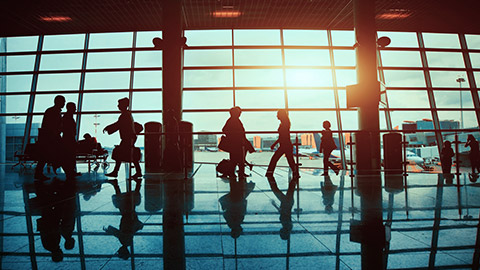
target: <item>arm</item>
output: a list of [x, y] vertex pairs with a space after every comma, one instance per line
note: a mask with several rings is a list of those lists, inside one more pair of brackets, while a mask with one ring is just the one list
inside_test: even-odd
[[278, 142], [279, 142], [279, 139], [277, 139], [271, 146], [270, 148], [273, 150]]
[[119, 130], [119, 126], [120, 126], [118, 121], [114, 123], [107, 126], [103, 129], [103, 133], [107, 132], [110, 135], [115, 132]]

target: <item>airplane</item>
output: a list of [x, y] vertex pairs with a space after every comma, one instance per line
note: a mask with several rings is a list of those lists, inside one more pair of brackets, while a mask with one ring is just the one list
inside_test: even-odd
[[316, 158], [320, 157], [320, 153], [318, 149], [314, 148], [308, 148], [300, 146], [299, 147], [298, 151], [299, 153], [297, 155], [297, 151], [296, 147], [293, 148], [293, 152], [294, 156], [305, 157]]
[[407, 150], [406, 153], [407, 157], [406, 155], [407, 162], [408, 161], [417, 165], [422, 166], [424, 165], [424, 159], [415, 154], [414, 152], [410, 151]]

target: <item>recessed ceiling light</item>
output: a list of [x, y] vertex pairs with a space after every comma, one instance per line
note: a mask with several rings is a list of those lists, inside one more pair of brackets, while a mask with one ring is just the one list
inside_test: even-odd
[[385, 10], [385, 12], [377, 15], [376, 18], [377, 19], [404, 19], [412, 15], [412, 13], [410, 10], [406, 9], [387, 9], [389, 10]]
[[223, 9], [217, 10], [212, 12], [211, 15], [216, 18], [236, 18], [242, 15], [242, 12], [238, 10], [234, 9], [234, 7], [232, 6], [224, 6]]
[[72, 18], [68, 16], [56, 15], [52, 15], [48, 16], [41, 16], [40, 15], [39, 20], [47, 22], [65, 22], [72, 21]]

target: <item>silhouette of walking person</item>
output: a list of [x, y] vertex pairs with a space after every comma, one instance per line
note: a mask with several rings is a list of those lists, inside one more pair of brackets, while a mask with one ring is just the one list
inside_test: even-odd
[[476, 174], [476, 169], [480, 174], [480, 164], [479, 159], [480, 157], [479, 144], [478, 142], [472, 134], [469, 134], [467, 138], [467, 143], [466, 141], [465, 147], [470, 147], [470, 151], [469, 156], [471, 164], [472, 170], [472, 174]]
[[246, 176], [244, 171], [245, 169], [245, 156], [247, 151], [251, 152], [255, 151], [250, 143], [247, 139], [244, 127], [240, 119], [241, 112], [242, 112], [240, 107], [236, 106], [231, 108], [229, 112], [230, 113], [230, 117], [225, 124], [222, 130], [225, 135], [228, 142], [231, 163], [230, 170], [228, 174], [230, 177], [235, 178], [235, 170], [238, 165], [238, 169], [239, 179], [245, 179]]
[[247, 203], [246, 199], [253, 190], [256, 184], [252, 182], [247, 183], [243, 181], [238, 182], [234, 181], [230, 181], [230, 192], [222, 196], [219, 200], [219, 202], [223, 211], [223, 216], [227, 224], [231, 230], [230, 234], [232, 238], [236, 239], [241, 235], [243, 231], [242, 224], [246, 213]]
[[37, 221], [37, 229], [40, 233], [42, 245], [47, 250], [51, 252], [51, 257], [54, 262], [58, 262], [63, 260], [63, 252], [59, 245], [62, 236], [65, 239], [64, 248], [68, 250], [74, 249], [75, 241], [72, 236], [75, 225], [75, 212], [76, 208], [75, 193], [75, 182], [55, 182], [51, 185], [46, 185], [42, 182], [35, 182], [35, 188], [38, 199], [41, 205], [41, 217]]
[[135, 209], [141, 202], [140, 188], [141, 186], [141, 180], [136, 182], [134, 191], [122, 193], [118, 184], [117, 180], [108, 181], [114, 186], [115, 193], [112, 197], [112, 201], [115, 207], [119, 209], [121, 214], [119, 229], [112, 226], [104, 227], [104, 231], [108, 234], [115, 236], [120, 241], [121, 245], [117, 252], [119, 257], [126, 260], [130, 257], [130, 252], [127, 247], [132, 246], [134, 234], [138, 231], [143, 229], [144, 225], [139, 219]]
[[333, 212], [333, 208], [334, 198], [336, 191], [338, 188], [336, 185], [335, 186], [328, 175], [324, 177], [324, 181], [320, 183], [323, 201], [323, 203], [325, 207], [325, 211], [329, 214]]
[[107, 132], [110, 136], [113, 132], [119, 131], [121, 140], [120, 145], [113, 150], [112, 157], [115, 161], [115, 166], [112, 172], [104, 175], [110, 177], [117, 177], [122, 161], [133, 162], [136, 172], [131, 178], [138, 178], [142, 176], [141, 169], [139, 164], [140, 156], [140, 152], [138, 148], [135, 148], [135, 144], [137, 137], [138, 130], [129, 109], [129, 98], [123, 98], [118, 100], [118, 107], [121, 112], [121, 114], [116, 122], [104, 128], [103, 133]]
[[324, 174], [323, 172], [322, 176], [328, 175], [328, 169], [331, 168], [338, 176], [339, 170], [339, 168], [332, 164], [329, 160], [332, 151], [336, 149], [337, 147], [333, 139], [332, 133], [330, 129], [331, 125], [332, 124], [328, 121], [324, 121], [323, 126], [325, 130], [322, 131], [322, 136], [321, 140], [320, 149], [323, 154]]
[[[79, 175], [76, 171], [76, 150], [77, 146], [76, 137], [76, 123], [73, 116], [76, 111], [76, 105], [72, 102], [68, 102], [66, 106], [67, 111], [62, 118], [62, 143], [64, 151], [65, 156], [62, 162], [66, 171], [67, 175], [75, 176]], [[68, 179], [72, 177], [67, 177]]]
[[64, 106], [66, 101], [64, 96], [58, 94], [54, 99], [54, 105], [46, 110], [43, 117], [41, 127], [39, 130], [38, 143], [39, 147], [38, 158], [38, 162], [35, 171], [34, 178], [38, 180], [48, 180], [50, 177], [45, 176], [43, 172], [46, 163], [50, 162], [54, 164], [54, 167], [58, 167], [61, 141], [61, 130], [62, 120], [61, 111]]
[[299, 172], [297, 167], [294, 161], [293, 154], [293, 145], [290, 138], [290, 128], [291, 124], [286, 110], [280, 109], [277, 113], [277, 117], [280, 122], [279, 129], [278, 127], [279, 136], [277, 140], [272, 144], [271, 149], [273, 150], [278, 143], [281, 146], [276, 150], [271, 159], [268, 166], [266, 176], [269, 177], [273, 175], [277, 162], [284, 153], [295, 178], [299, 177]]
[[449, 174], [451, 173], [452, 161], [452, 157], [454, 156], [454, 152], [451, 146], [451, 142], [447, 140], [446, 142], [445, 140], [443, 147], [441, 151], [441, 155], [440, 160], [441, 158], [442, 173], [445, 174]]
[[294, 201], [293, 197], [295, 188], [298, 182], [298, 178], [294, 178], [290, 181], [286, 195], [279, 189], [274, 177], [268, 177], [268, 179], [271, 189], [274, 194], [280, 202], [280, 207], [272, 200], [272, 204], [278, 211], [280, 215], [279, 219], [281, 223], [282, 227], [279, 232], [282, 240], [288, 240], [290, 236], [293, 226], [291, 218], [293, 203], [294, 205]]

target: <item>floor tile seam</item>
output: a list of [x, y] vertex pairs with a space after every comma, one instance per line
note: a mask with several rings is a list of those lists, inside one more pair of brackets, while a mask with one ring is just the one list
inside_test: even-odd
[[[29, 247], [30, 244], [28, 244], [30, 243], [26, 244], [18, 248], [14, 251], [10, 252], [14, 254], [15, 253], [21, 253], [18, 251], [26, 247]], [[34, 238], [34, 242], [37, 242], [39, 239], [41, 242], [41, 237], [39, 236], [35, 237]], [[28, 238], [28, 236], [25, 237]], [[37, 253], [36, 250], [35, 253]], [[3, 252], [5, 252], [4, 250]]]
[[225, 254], [223, 237], [222, 224], [221, 209], [219, 199], [220, 196], [219, 191], [219, 182], [217, 181], [215, 181], [217, 192], [216, 191], [217, 199], [217, 204], [218, 218], [220, 237], [220, 242], [222, 254], [222, 261], [223, 269], [225, 270]]
[[[27, 216], [26, 213], [21, 213], [17, 214], [14, 214], [16, 215], [10, 214], [9, 215], [10, 217], [4, 219], [0, 219], [0, 222], [2, 222], [18, 217], [23, 217]], [[7, 214], [3, 214], [1, 215], [5, 215]]]
[[323, 246], [332, 254], [335, 254], [335, 252], [334, 252], [317, 237], [316, 236], [316, 235], [311, 232], [305, 227], [301, 221], [296, 220], [296, 221], [303, 229], [304, 230], [309, 234]]
[[437, 256], [441, 254], [448, 256], [466, 264], [472, 264], [472, 262], [469, 262], [462, 259], [446, 251], [440, 250], [436, 253]]
[[[323, 246], [333, 255], [337, 254], [336, 253], [329, 249], [321, 240], [317, 238], [315, 234], [313, 234], [308, 230], [303, 225], [299, 220], [298, 223], [305, 231], [306, 231], [316, 240]], [[339, 259], [342, 263], [344, 265], [350, 269], [354, 269], [348, 265], [344, 260], [340, 259]]]
[[422, 244], [426, 246], [427, 247], [431, 247], [431, 243], [427, 243], [411, 236], [406, 233], [399, 231], [395, 231], [397, 232], [412, 240], [414, 240], [414, 241]]

